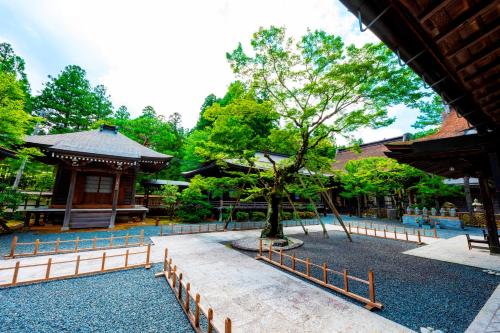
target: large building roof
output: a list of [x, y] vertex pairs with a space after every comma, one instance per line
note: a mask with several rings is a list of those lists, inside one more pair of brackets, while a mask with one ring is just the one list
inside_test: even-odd
[[404, 136], [401, 136], [368, 143], [360, 145], [361, 152], [356, 152], [350, 149], [339, 149], [336, 155], [335, 160], [332, 164], [332, 170], [344, 170], [345, 166], [348, 161], [371, 157], [386, 157], [385, 154], [388, 150], [385, 145], [386, 144], [392, 142], [402, 141], [404, 138]]
[[400, 57], [401, 63], [409, 66], [419, 75], [440, 95], [475, 127], [482, 133], [500, 128], [500, 103], [498, 86], [500, 82], [500, 63], [498, 59], [500, 48], [500, 39], [498, 19], [500, 15], [500, 0], [402, 0], [398, 1], [386, 0], [369, 1], [363, 0], [340, 0], [348, 9], [363, 22], [362, 29], [369, 29]]
[[140, 144], [120, 133], [116, 127], [103, 125], [100, 129], [87, 131], [63, 134], [43, 135], [27, 136], [26, 143], [31, 146], [35, 146], [46, 149], [47, 151], [79, 155], [114, 158], [130, 160], [170, 160], [172, 156], [162, 154]]

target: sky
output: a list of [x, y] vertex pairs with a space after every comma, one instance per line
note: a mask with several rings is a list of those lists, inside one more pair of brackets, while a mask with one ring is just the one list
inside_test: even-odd
[[[178, 111], [182, 116], [183, 127], [192, 128], [197, 120], [201, 106], [206, 96], [212, 93], [223, 96], [229, 83], [235, 79], [225, 57], [226, 52], [232, 51], [240, 42], [248, 47], [251, 36], [261, 26], [285, 26], [290, 35], [298, 37], [306, 33], [307, 29], [322, 29], [329, 33], [342, 36], [345, 42], [358, 45], [379, 40], [369, 31], [360, 33], [356, 19], [338, 0], [204, 0], [151, 1], [101, 0], [21, 0], [17, 1], [0, 0], [0, 42], [9, 42], [26, 63], [26, 70], [34, 95], [41, 90], [49, 75], [56, 76], [66, 65], [75, 64], [85, 69], [93, 85], [102, 84], [106, 86], [115, 107], [126, 105], [133, 116], [137, 116], [146, 105], [152, 105], [157, 112], [166, 116]], [[417, 115], [415, 111], [400, 106], [389, 109], [389, 115], [398, 118], [393, 125], [378, 130], [362, 129], [355, 135], [366, 142], [394, 137], [410, 131]]]

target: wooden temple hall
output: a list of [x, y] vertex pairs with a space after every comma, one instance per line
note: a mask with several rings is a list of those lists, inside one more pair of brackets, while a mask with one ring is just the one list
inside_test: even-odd
[[409, 66], [433, 89], [442, 97], [444, 104], [468, 121], [472, 128], [457, 135], [432, 137], [425, 140], [402, 142], [393, 142], [385, 145], [390, 150], [386, 155], [399, 161], [410, 164], [425, 171], [450, 178], [455, 178], [467, 176], [479, 178], [482, 199], [487, 222], [488, 243], [491, 253], [500, 253], [499, 237], [492, 202], [494, 197], [500, 199], [500, 65], [499, 56], [500, 34], [499, 30], [500, 0], [401, 0], [397, 1], [387, 0], [368, 1], [364, 0], [340, 0], [359, 20], [360, 31], [369, 29], [399, 56], [400, 64]]
[[45, 155], [39, 159], [45, 163], [57, 166], [57, 170], [51, 205], [45, 208], [41, 207], [27, 210], [25, 224], [29, 224], [30, 215], [44, 215], [44, 219], [49, 219], [56, 223], [62, 223], [62, 231], [70, 228], [113, 227], [118, 217], [130, 218], [132, 216], [139, 216], [143, 218], [148, 209], [135, 203], [135, 187], [137, 172], [156, 172], [167, 166], [171, 156], [162, 154], [143, 146], [120, 133], [117, 127], [104, 125], [100, 129], [74, 133], [49, 135], [29, 136], [26, 140], [26, 144], [31, 147], [38, 147]]

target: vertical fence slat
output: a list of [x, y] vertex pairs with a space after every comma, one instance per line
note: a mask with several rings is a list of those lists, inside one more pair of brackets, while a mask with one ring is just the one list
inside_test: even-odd
[[328, 284], [328, 278], [327, 263], [325, 263], [327, 262], [323, 263], [323, 282], [326, 284]]
[[200, 300], [200, 295], [197, 293], [195, 297], [195, 327], [198, 328], [200, 327], [200, 304], [199, 306]]
[[78, 255], [77, 258], [75, 266], [75, 275], [78, 275], [79, 273], [80, 259], [80, 255]]
[[15, 265], [12, 281], [12, 284], [13, 286], [16, 285], [19, 271], [20, 266], [20, 262], [18, 260]]
[[207, 333], [212, 333], [213, 331], [213, 322], [212, 324], [213, 316], [213, 312], [212, 308], [209, 308], [208, 311], [208, 324]]
[[36, 239], [35, 241], [33, 255], [37, 255], [39, 247], [40, 242], [39, 239]]
[[232, 327], [230, 318], [226, 318], [225, 321], [225, 329], [224, 333], [231, 333], [232, 330], [231, 329]]
[[374, 303], [375, 303], [375, 297], [374, 278], [374, 274], [372, 270], [371, 269], [368, 273], [369, 289], [369, 297], [371, 302]]
[[45, 280], [49, 279], [50, 275], [51, 268], [52, 264], [52, 258], [48, 258], [47, 267], [45, 276]]
[[58, 254], [59, 252], [60, 240], [58, 237], [55, 244], [55, 254]]
[[128, 267], [129, 255], [129, 249], [127, 249], [125, 255], [125, 262], [124, 267], [126, 268]]
[[75, 245], [74, 250], [75, 253], [78, 252], [79, 242], [79, 237], [77, 237], [75, 241]]
[[344, 290], [345, 292], [349, 292], [349, 286], [348, 273], [347, 269], [344, 269], [343, 272], [344, 286]]
[[104, 271], [105, 269], [106, 253], [107, 252], [103, 252], [101, 266], [101, 271]]
[[190, 285], [189, 281], [186, 285], [186, 292], [185, 305], [185, 309], [189, 314], [190, 300]]

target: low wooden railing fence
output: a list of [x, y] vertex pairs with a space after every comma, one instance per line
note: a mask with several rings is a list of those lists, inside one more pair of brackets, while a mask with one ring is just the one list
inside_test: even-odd
[[[13, 267], [1, 267], [0, 271], [12, 270], [12, 280], [7, 283], [0, 284], [0, 287], [10, 287], [25, 284], [29, 284], [76, 277], [114, 271], [142, 267], [149, 269], [151, 266], [151, 246], [149, 243], [144, 251], [131, 252], [128, 248], [125, 253], [115, 254], [109, 255], [104, 251], [101, 256], [82, 258], [79, 254], [76, 259], [54, 261], [53, 258], [48, 258], [47, 263], [35, 264], [28, 264], [22, 265], [20, 261], [17, 261]], [[37, 267], [42, 267], [45, 266], [45, 271], [44, 278], [19, 281], [19, 273], [21, 269]], [[73, 263], [75, 263], [73, 274], [59, 275], [51, 275], [53, 266], [62, 264]], [[96, 270], [81, 272], [81, 263], [88, 261], [100, 261], [100, 269]], [[124, 259], [123, 266], [106, 267], [106, 261], [112, 258], [116, 258], [118, 257], [123, 257]], [[145, 258], [144, 262], [130, 265], [129, 263], [130, 256], [141, 255], [145, 253]]]
[[[375, 309], [382, 309], [383, 304], [376, 301], [375, 295], [374, 274], [371, 270], [368, 273], [368, 281], [348, 274], [348, 270], [338, 271], [328, 268], [326, 263], [319, 265], [311, 262], [308, 257], [304, 260], [296, 257], [295, 254], [289, 255], [285, 254], [282, 249], [278, 250], [273, 249], [272, 244], [269, 244], [267, 257], [263, 255], [263, 242], [261, 238], [259, 248], [259, 252], [256, 259], [265, 261], [317, 284], [324, 287], [354, 299], [359, 302], [364, 303], [366, 308], [370, 310]], [[350, 281], [358, 282], [368, 286], [368, 297], [363, 296], [354, 292], [350, 288]], [[321, 270], [322, 279], [317, 278], [311, 274], [311, 268], [315, 268]], [[340, 277], [343, 281], [343, 286], [338, 286], [334, 284], [334, 277]], [[297, 268], [297, 264], [301, 264], [305, 265], [305, 272]], [[287, 266], [285, 258], [291, 261], [291, 265]], [[277, 254], [279, 259], [275, 261], [273, 254]]]
[[[252, 222], [233, 222], [229, 224], [228, 228], [224, 231], [224, 225], [220, 223], [206, 223], [194, 225], [177, 225], [172, 223], [168, 225], [160, 225], [160, 236], [168, 235], [183, 234], [208, 233], [209, 232], [235, 231], [246, 230], [260, 229], [264, 227], [266, 222], [264, 221]], [[284, 221], [284, 227], [300, 226], [300, 222], [294, 220]], [[320, 224], [315, 220], [302, 220], [303, 226]]]
[[[54, 241], [41, 241], [37, 239], [33, 242], [18, 242], [18, 236], [13, 236], [11, 243], [10, 253], [4, 257], [8, 258], [38, 256], [69, 253], [73, 253], [96, 250], [102, 250], [140, 246], [144, 246], [144, 229], [138, 235], [113, 236], [102, 238], [97, 237], [85, 239], [80, 239], [78, 236], [76, 239], [66, 240], [62, 240], [58, 239]], [[19, 247], [27, 247], [31, 247], [29, 252], [15, 252], [20, 250]], [[69, 248], [61, 248], [61, 245], [67, 244], [71, 243], [75, 244]], [[41, 250], [40, 246], [52, 248], [48, 250]], [[98, 246], [98, 243], [107, 243], [106, 245]], [[124, 241], [117, 244], [116, 242], [122, 240]]]
[[[163, 264], [163, 271], [156, 274], [156, 277], [164, 276], [176, 297], [190, 323], [196, 333], [203, 333], [200, 317], [202, 313], [207, 321], [207, 333], [217, 332], [218, 333], [222, 333], [222, 331], [216, 327], [213, 322], [214, 314], [212, 308], [204, 309], [200, 303], [201, 297], [198, 293], [193, 297], [190, 292], [191, 284], [188, 282], [183, 281], [183, 274], [177, 271], [177, 266], [172, 263], [172, 258], [168, 256], [168, 248], [165, 249]], [[232, 327], [231, 319], [226, 317], [224, 324], [224, 333], [231, 333]], [[193, 313], [192, 304], [194, 304], [194, 311]]]
[[[396, 227], [391, 228], [387, 228], [387, 226], [383, 226], [385, 228], [369, 227], [365, 224], [362, 228], [359, 225], [353, 226], [348, 222], [348, 229], [349, 233], [379, 238], [399, 240], [399, 241], [414, 242], [412, 243], [422, 244], [422, 237], [429, 237], [438, 238], [437, 232], [436, 228], [430, 230], [423, 228], [408, 228], [404, 227], [400, 228]], [[416, 236], [416, 239], [410, 239], [409, 236], [410, 235]]]

